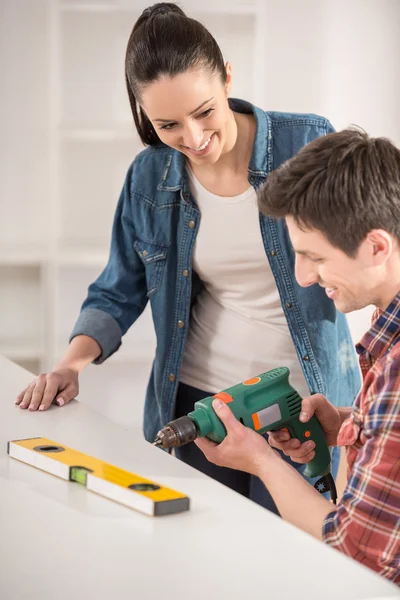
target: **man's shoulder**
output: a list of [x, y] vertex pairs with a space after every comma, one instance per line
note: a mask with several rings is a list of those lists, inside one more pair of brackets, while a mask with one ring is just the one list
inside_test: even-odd
[[[374, 364], [372, 370], [376, 377], [385, 376], [383, 377], [388, 377], [392, 380], [398, 377], [400, 382], [400, 333], [398, 337], [394, 340], [390, 348], [386, 351], [384, 355], [379, 358]], [[400, 387], [399, 392], [400, 394]]]
[[381, 357], [372, 366], [364, 380], [364, 384], [362, 392], [369, 408], [373, 413], [378, 414], [397, 412], [400, 417], [400, 340]]

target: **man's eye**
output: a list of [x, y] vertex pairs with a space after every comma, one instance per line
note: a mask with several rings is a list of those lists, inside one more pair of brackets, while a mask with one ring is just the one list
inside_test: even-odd
[[209, 116], [214, 110], [213, 108], [210, 108], [200, 114], [198, 117], [199, 118], [205, 118]]
[[173, 123], [169, 123], [169, 124], [164, 125], [159, 129], [164, 130], [169, 130], [173, 128], [177, 124]]
[[323, 261], [323, 259], [321, 258], [311, 258], [310, 256], [309, 260], [314, 263], [319, 263]]

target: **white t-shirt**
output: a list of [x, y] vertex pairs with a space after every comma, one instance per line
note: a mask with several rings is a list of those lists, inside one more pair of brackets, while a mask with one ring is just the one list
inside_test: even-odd
[[275, 280], [270, 268], [262, 240], [255, 188], [250, 187], [243, 193], [234, 197], [222, 197], [211, 193], [202, 186], [192, 171], [188, 169], [191, 188], [201, 214], [201, 222], [194, 249], [193, 267], [205, 285], [193, 308], [180, 376], [182, 382], [205, 391], [215, 393], [275, 367], [286, 366], [290, 369], [290, 382], [301, 395], [310, 395], [286, 321]]

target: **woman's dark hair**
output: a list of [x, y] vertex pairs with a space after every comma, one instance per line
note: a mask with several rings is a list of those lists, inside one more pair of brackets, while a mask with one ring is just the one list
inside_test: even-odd
[[189, 69], [202, 67], [208, 69], [211, 73], [218, 72], [223, 82], [227, 79], [222, 53], [216, 41], [206, 28], [199, 22], [186, 16], [184, 12], [174, 3], [158, 3], [144, 10], [134, 26], [128, 42], [125, 61], [125, 76], [129, 99], [135, 124], [142, 142], [146, 145], [155, 145], [161, 142], [154, 128], [140, 105], [140, 95], [141, 87], [150, 84], [165, 74], [172, 77]]

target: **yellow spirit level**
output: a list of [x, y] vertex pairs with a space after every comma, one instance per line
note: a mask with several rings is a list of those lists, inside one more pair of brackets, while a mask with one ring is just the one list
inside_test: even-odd
[[89, 490], [107, 498], [151, 516], [159, 516], [169, 514], [178, 513], [189, 510], [190, 504], [189, 498], [183, 494], [97, 459], [48, 439], [44, 438], [31, 438], [29, 439], [10, 441], [8, 445], [8, 453], [11, 457], [68, 481], [73, 481], [83, 485]]

